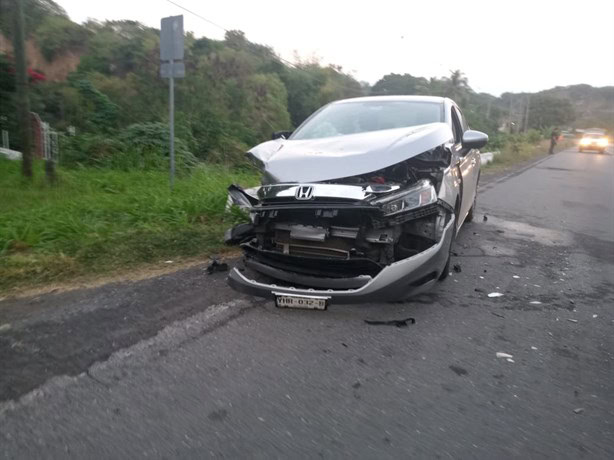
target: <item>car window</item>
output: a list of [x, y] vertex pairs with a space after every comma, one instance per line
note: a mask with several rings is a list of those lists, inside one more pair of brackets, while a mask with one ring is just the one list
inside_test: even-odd
[[437, 122], [442, 122], [442, 104], [435, 102], [409, 101], [383, 101], [366, 101], [346, 102], [338, 104], [330, 104], [317, 112], [295, 131], [291, 138], [293, 140], [321, 138], [398, 128], [408, 127]]
[[459, 116], [460, 121], [462, 128], [462, 132], [463, 132], [469, 129], [466, 119], [463, 114], [461, 110], [457, 107], [456, 109]]
[[463, 131], [460, 120], [459, 119], [459, 115], [455, 107], [452, 107], [452, 128], [454, 136], [454, 142], [459, 144], [462, 140], [462, 135]]

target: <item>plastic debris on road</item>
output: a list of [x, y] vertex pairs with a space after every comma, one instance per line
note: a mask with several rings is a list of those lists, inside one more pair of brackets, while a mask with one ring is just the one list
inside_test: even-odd
[[382, 325], [395, 326], [400, 328], [402, 327], [406, 327], [410, 324], [415, 324], [416, 322], [415, 318], [410, 317], [405, 319], [399, 320], [364, 320], [365, 323], [371, 325]]
[[540, 301], [531, 301], [530, 304], [539, 305], [543, 303]]
[[228, 271], [228, 264], [223, 262], [219, 262], [217, 259], [213, 259], [211, 263], [208, 266], [206, 270], [207, 270], [208, 274], [212, 274], [216, 272], [223, 272]]
[[503, 296], [505, 294], [498, 292], [492, 292], [488, 294], [489, 299], [490, 298], [495, 298]]
[[584, 412], [584, 409], [582, 408], [577, 408], [572, 411], [576, 414], [580, 414]]
[[578, 320], [574, 319], [568, 319], [570, 318], [566, 319], [570, 322], [574, 323], [578, 323]]
[[496, 356], [497, 358], [501, 358], [512, 359], [513, 357], [513, 355], [507, 353], [501, 352], [496, 352]]

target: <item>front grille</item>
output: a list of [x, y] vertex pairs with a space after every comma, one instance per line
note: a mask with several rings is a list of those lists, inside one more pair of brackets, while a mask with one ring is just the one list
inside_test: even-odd
[[364, 258], [338, 258], [321, 256], [307, 255], [286, 254], [274, 251], [260, 249], [247, 243], [242, 246], [247, 256], [253, 258], [262, 263], [282, 270], [286, 270], [307, 275], [335, 278], [353, 277], [363, 275], [375, 276], [381, 271], [382, 266], [370, 259]]

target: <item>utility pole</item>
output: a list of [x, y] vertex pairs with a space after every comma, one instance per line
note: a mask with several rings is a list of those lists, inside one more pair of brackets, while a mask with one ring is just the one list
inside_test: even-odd
[[510, 102], [508, 118], [509, 118], [509, 133], [512, 134], [513, 132], [513, 128], [514, 122], [512, 121], [513, 119], [513, 97], [511, 93], [510, 96]]
[[22, 0], [13, 0], [14, 21], [13, 44], [15, 57], [16, 71], [17, 109], [20, 130], [20, 134], [22, 157], [22, 172], [25, 177], [31, 179], [32, 175], [32, 153], [30, 147], [30, 134], [31, 129], [30, 124], [30, 106], [28, 92], [28, 83], [27, 68], [25, 50], [24, 25]]
[[529, 123], [530, 103], [530, 94], [527, 95], [526, 103], [524, 121], [524, 132], [528, 131], [529, 127]]

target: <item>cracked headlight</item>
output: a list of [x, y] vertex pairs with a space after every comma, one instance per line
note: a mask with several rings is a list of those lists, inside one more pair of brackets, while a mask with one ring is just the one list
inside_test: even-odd
[[404, 191], [373, 202], [380, 206], [385, 216], [391, 215], [421, 207], [437, 202], [437, 195], [435, 189], [428, 180], [421, 180], [413, 187]]

